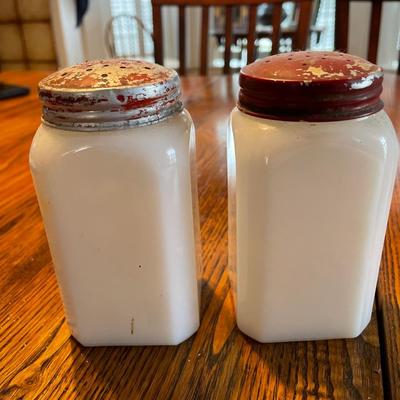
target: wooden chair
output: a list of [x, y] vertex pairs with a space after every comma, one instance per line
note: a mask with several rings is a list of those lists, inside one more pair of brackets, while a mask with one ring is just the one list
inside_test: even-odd
[[[178, 6], [179, 10], [179, 71], [180, 75], [185, 75], [186, 71], [185, 53], [186, 39], [186, 25], [185, 10], [187, 6], [202, 6], [202, 20], [200, 58], [200, 75], [207, 75], [208, 53], [209, 15], [210, 6], [225, 6], [225, 42], [224, 65], [223, 72], [227, 75], [230, 71], [231, 48], [232, 42], [232, 6], [247, 6], [249, 9], [249, 18], [247, 36], [247, 63], [254, 61], [255, 55], [256, 24], [257, 20], [257, 5], [265, 3], [273, 3], [273, 8], [272, 51], [273, 54], [277, 53], [279, 49], [280, 29], [283, 0], [166, 0], [152, 0], [153, 12], [153, 31], [156, 63], [163, 64], [162, 26], [161, 11], [161, 7], [166, 6]], [[293, 48], [298, 49], [305, 49], [307, 44], [312, 8], [312, 0], [294, 0], [299, 8], [298, 28], [294, 36]]]
[[[335, 38], [335, 49], [340, 51], [347, 52], [348, 48], [349, 15], [350, 1], [366, 1], [364, 0], [336, 0]], [[383, 1], [400, 1], [398, 0], [369, 0], [372, 4], [372, 9], [370, 19], [370, 25], [368, 49], [368, 53], [367, 57], [370, 62], [377, 63], [377, 58], [381, 19], [382, 5]]]

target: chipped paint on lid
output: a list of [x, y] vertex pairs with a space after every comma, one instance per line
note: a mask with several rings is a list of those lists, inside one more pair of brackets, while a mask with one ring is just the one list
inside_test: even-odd
[[381, 68], [359, 57], [339, 52], [322, 52], [303, 51], [280, 54], [268, 57], [257, 61], [242, 68], [240, 75], [240, 88], [238, 106], [243, 112], [260, 117], [287, 120], [331, 121], [356, 118], [374, 113], [382, 109], [383, 104], [379, 97], [382, 89], [383, 72]]
[[182, 110], [181, 95], [179, 77], [175, 71], [156, 64], [138, 60], [118, 59], [89, 61], [81, 64], [66, 68], [49, 75], [39, 83], [39, 95], [43, 103], [43, 110], [42, 119], [45, 124], [69, 130], [97, 131], [145, 125], [158, 122]]
[[361, 80], [371, 75], [376, 76], [382, 76], [382, 69], [375, 65], [359, 57], [339, 52], [299, 51], [300, 52], [284, 53], [264, 58], [242, 68], [242, 75], [255, 76], [259, 79], [285, 81], [297, 81], [320, 82], [344, 80]]

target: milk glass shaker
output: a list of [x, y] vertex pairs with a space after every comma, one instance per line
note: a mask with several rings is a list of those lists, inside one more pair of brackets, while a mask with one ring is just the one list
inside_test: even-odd
[[383, 77], [382, 69], [358, 57], [336, 52], [296, 52], [267, 57], [241, 69], [239, 100], [231, 115], [228, 142], [230, 263], [238, 326], [244, 333], [261, 342], [272, 342], [354, 337], [359, 335], [370, 321], [388, 215], [398, 160], [398, 144], [395, 132], [380, 99]]
[[35, 135], [30, 152], [30, 165], [68, 322], [74, 337], [83, 345], [169, 345], [178, 344], [193, 334], [199, 326], [199, 305], [198, 286], [199, 260], [198, 213], [194, 160], [195, 141], [193, 124], [190, 115], [182, 106], [179, 79], [175, 71], [148, 62], [119, 59], [87, 62], [59, 71], [39, 82], [39, 94], [43, 104], [42, 124]]

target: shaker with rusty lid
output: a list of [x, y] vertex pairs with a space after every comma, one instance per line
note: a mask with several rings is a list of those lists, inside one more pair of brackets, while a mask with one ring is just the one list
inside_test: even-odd
[[84, 345], [165, 345], [178, 344], [193, 334], [199, 326], [198, 268], [199, 260], [198, 222], [194, 154], [194, 127], [189, 114], [182, 106], [179, 77], [174, 70], [143, 61], [114, 59], [87, 62], [55, 72], [39, 83], [39, 95], [43, 104], [42, 123], [34, 138], [30, 153], [30, 165], [68, 322], [73, 336]]
[[43, 103], [43, 122], [48, 125], [76, 130], [103, 130], [145, 125], [162, 120], [182, 110], [179, 77], [175, 71], [149, 62], [119, 59], [91, 61], [58, 71], [39, 82], [39, 95]]
[[237, 324], [243, 332], [261, 342], [271, 342], [355, 337], [360, 334], [370, 321], [379, 267], [398, 158], [398, 143], [393, 127], [384, 110], [381, 98], [383, 75], [381, 68], [358, 57], [338, 52], [294, 52], [264, 58], [242, 68], [239, 79], [240, 88], [237, 105], [231, 115], [228, 137], [230, 268], [236, 303]]

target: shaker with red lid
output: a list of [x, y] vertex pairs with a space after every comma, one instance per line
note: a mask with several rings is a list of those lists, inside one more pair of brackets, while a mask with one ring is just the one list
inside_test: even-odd
[[398, 160], [398, 144], [395, 132], [379, 97], [382, 90], [383, 73], [380, 68], [358, 57], [336, 52], [297, 52], [266, 57], [241, 69], [239, 100], [231, 115], [228, 143], [230, 262], [238, 326], [246, 334], [261, 342], [272, 342], [354, 337], [360, 334], [370, 321], [388, 215]]

